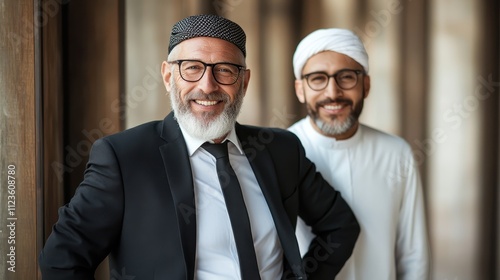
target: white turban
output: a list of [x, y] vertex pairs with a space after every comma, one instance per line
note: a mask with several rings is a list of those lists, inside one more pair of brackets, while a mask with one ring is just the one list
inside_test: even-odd
[[294, 54], [293, 59], [294, 74], [296, 79], [301, 79], [301, 72], [308, 59], [315, 54], [325, 51], [332, 51], [343, 54], [350, 57], [364, 67], [365, 72], [368, 73], [368, 56], [362, 42], [357, 35], [350, 31], [345, 29], [331, 28], [329, 29], [320, 29], [313, 32], [306, 36], [298, 45]]

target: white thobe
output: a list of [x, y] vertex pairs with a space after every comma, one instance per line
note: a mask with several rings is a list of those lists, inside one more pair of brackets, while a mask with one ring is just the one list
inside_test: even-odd
[[[396, 136], [387, 134], [361, 124], [354, 136], [346, 140], [337, 140], [323, 135], [314, 130], [308, 116], [288, 128], [299, 137], [306, 150], [306, 156], [315, 163], [319, 172], [334, 188], [340, 192], [355, 214], [361, 227], [361, 231], [352, 255], [335, 279], [346, 280], [362, 280], [366, 279], [387, 280], [395, 279], [402, 280], [424, 280], [429, 278], [429, 250], [421, 182], [417, 165], [414, 160], [410, 146], [402, 139]], [[297, 236], [302, 255], [306, 252], [313, 235], [308, 227], [301, 219], [297, 226]]]

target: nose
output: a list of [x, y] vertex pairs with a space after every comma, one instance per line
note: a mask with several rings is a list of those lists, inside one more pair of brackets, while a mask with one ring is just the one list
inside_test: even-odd
[[219, 88], [219, 84], [218, 83], [213, 75], [211, 66], [208, 66], [204, 74], [200, 80], [198, 82], [198, 88], [202, 90], [203, 92], [207, 94], [211, 93], [215, 91]]
[[337, 97], [342, 95], [343, 94], [343, 90], [339, 87], [334, 77], [329, 77], [329, 81], [326, 88], [324, 90], [324, 95], [329, 98], [334, 99]]

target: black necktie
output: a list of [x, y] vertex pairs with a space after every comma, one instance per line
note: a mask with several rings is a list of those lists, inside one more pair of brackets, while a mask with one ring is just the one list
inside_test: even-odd
[[221, 144], [215, 144], [205, 143], [201, 146], [216, 158], [216, 166], [219, 179], [223, 193], [233, 232], [240, 264], [240, 268], [242, 279], [247, 280], [256, 280], [261, 279], [260, 276], [256, 258], [250, 224], [246, 208], [238, 180], [229, 162], [228, 149], [227, 145], [228, 141]]

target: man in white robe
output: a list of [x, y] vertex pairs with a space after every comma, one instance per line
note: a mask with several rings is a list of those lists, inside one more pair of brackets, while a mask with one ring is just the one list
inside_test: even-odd
[[[430, 258], [421, 180], [409, 145], [402, 138], [388, 134], [359, 123], [358, 119], [362, 111], [364, 99], [368, 96], [370, 88], [370, 78], [368, 74], [368, 56], [360, 39], [349, 30], [332, 28], [318, 30], [308, 35], [300, 42], [293, 57], [294, 73], [296, 78], [295, 89], [298, 100], [306, 105], [308, 116], [288, 128], [299, 137], [306, 150], [306, 156], [313, 161], [325, 179], [340, 192], [355, 214], [361, 227], [361, 232], [352, 255], [335, 279], [348, 280], [359, 280], [372, 279], [376, 280], [407, 279], [424, 280], [429, 278]], [[306, 252], [313, 234], [304, 222], [299, 221], [297, 228], [297, 236], [301, 252]], [[305, 270], [314, 269], [312, 264]]]

